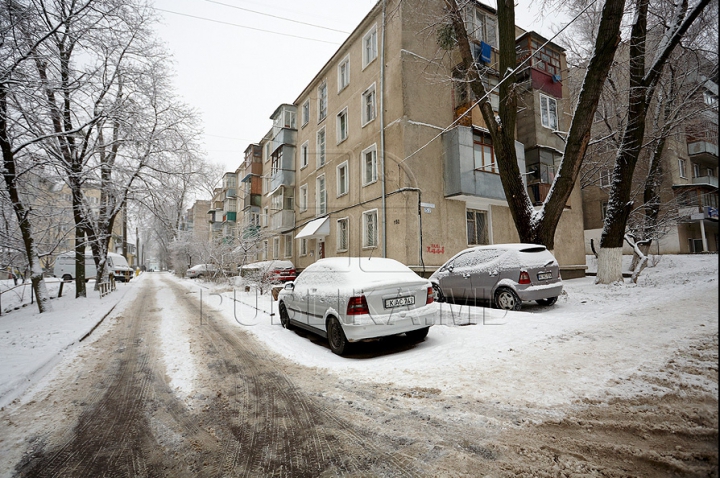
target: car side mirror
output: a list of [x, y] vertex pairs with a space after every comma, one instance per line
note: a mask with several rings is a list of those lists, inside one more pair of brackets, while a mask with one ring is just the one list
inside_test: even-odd
[[454, 269], [454, 266], [451, 264], [447, 266], [447, 271], [452, 273]]
[[289, 290], [294, 290], [294, 282], [289, 282], [285, 284], [284, 289]]

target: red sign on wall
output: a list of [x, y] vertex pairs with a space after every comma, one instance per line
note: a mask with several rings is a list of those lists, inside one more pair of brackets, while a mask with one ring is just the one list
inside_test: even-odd
[[438, 244], [431, 244], [428, 246], [426, 246], [426, 250], [428, 253], [435, 254], [443, 254], [445, 253], [444, 246], [442, 246]]

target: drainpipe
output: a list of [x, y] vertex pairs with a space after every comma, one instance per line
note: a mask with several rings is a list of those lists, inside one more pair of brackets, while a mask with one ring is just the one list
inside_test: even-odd
[[379, 158], [381, 174], [382, 200], [381, 206], [382, 210], [382, 258], [387, 257], [387, 220], [386, 215], [387, 211], [386, 204], [386, 189], [385, 166], [385, 147], [384, 96], [385, 56], [386, 7], [386, 0], [383, 0], [382, 17], [382, 28], [380, 54], [380, 96], [379, 101], [380, 105], [380, 115], [379, 119], [381, 128], [380, 133], [380, 158]]

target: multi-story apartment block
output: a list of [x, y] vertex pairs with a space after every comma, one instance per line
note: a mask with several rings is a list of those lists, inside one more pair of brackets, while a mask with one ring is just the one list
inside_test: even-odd
[[[670, 218], [659, 241], [655, 241], [651, 249], [652, 253], [669, 254], [715, 252], [719, 251], [718, 214], [718, 87], [716, 81], [703, 76], [698, 76], [696, 83], [700, 85], [697, 94], [688, 102], [699, 108], [697, 114], [685, 121], [668, 137], [661, 159], [662, 169], [661, 184], [659, 193], [662, 213]], [[609, 151], [609, 157], [604, 168], [598, 168], [596, 180], [583, 188], [584, 227], [587, 253], [591, 253], [590, 239], [599, 244], [610, 188], [614, 151]], [[636, 182], [643, 180], [646, 172], [641, 168], [636, 174]], [[630, 247], [625, 245], [624, 254], [632, 254]], [[593, 164], [597, 158], [587, 158], [587, 163]], [[638, 203], [642, 203], [642, 197], [638, 197]]]
[[209, 240], [210, 234], [210, 224], [208, 220], [208, 212], [211, 205], [211, 201], [203, 200], [196, 200], [192, 207], [188, 208], [181, 219], [179, 229], [184, 232], [188, 233], [193, 240], [200, 241], [205, 241]]
[[[292, 103], [280, 105], [272, 116], [273, 128], [257, 146], [262, 152], [264, 188], [260, 212], [261, 229], [266, 235], [262, 258], [292, 258], [298, 270], [325, 256], [387, 256], [398, 260], [427, 275], [460, 250], [478, 244], [517, 242], [519, 237], [506, 202], [496, 164], [492, 141], [466, 84], [452, 77], [460, 58], [438, 48], [437, 35], [428, 33], [432, 20], [443, 16], [444, 2], [423, 0], [388, 1], [385, 9], [380, 1]], [[536, 34], [518, 29], [517, 42], [520, 62], [537, 49], [537, 57], [522, 68], [521, 102], [516, 145], [521, 171], [527, 171], [529, 189], [535, 201], [541, 202], [550, 185], [564, 146], [556, 131], [568, 131], [570, 103], [562, 77], [567, 68], [563, 50]], [[582, 203], [578, 187], [572, 194], [557, 231], [555, 252], [566, 278], [584, 274], [585, 264], [582, 229]], [[476, 1], [466, 8], [466, 23], [490, 87], [498, 83], [496, 12]], [[490, 100], [496, 109], [500, 101], [495, 91]]]

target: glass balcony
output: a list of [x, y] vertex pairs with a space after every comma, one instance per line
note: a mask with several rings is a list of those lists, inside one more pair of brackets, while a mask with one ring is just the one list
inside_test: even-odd
[[283, 232], [289, 230], [293, 228], [295, 224], [295, 212], [292, 210], [281, 210], [271, 215], [270, 228], [274, 231], [278, 231]]

